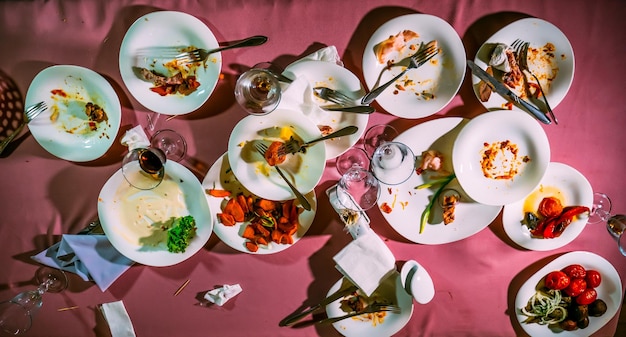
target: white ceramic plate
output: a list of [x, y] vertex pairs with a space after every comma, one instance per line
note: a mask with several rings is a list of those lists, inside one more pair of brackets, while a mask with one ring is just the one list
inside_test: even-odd
[[[619, 275], [614, 267], [604, 258], [591, 252], [575, 251], [558, 257], [541, 269], [527, 280], [518, 291], [515, 302], [515, 309], [517, 318], [522, 328], [531, 336], [557, 336], [562, 337], [585, 336], [590, 336], [601, 328], [612, 319], [621, 305], [622, 295], [622, 284]], [[536, 286], [541, 279], [546, 276], [549, 272], [562, 269], [571, 264], [579, 264], [589, 270], [596, 270], [601, 274], [602, 280], [600, 286], [596, 288], [597, 294], [597, 298], [606, 302], [607, 310], [604, 315], [597, 317], [589, 317], [589, 326], [584, 329], [579, 329], [572, 331], [564, 331], [554, 332], [544, 325], [521, 323], [527, 318], [521, 312], [521, 308], [527, 305], [528, 301], [535, 293]]]
[[[355, 75], [345, 68], [330, 62], [313, 60], [297, 62], [285, 68], [285, 75], [291, 78], [296, 78], [302, 76], [308, 80], [311, 88], [319, 86], [328, 87], [342, 92], [356, 100], [362, 98], [365, 92], [359, 80]], [[337, 138], [325, 141], [326, 151], [326, 160], [331, 159], [340, 155], [357, 143], [361, 136], [365, 131], [369, 118], [368, 114], [349, 113], [336, 111], [321, 111], [315, 121], [318, 125], [327, 125], [332, 127], [335, 131], [347, 126], [356, 126], [360, 129], [353, 135]], [[311, 100], [321, 106], [330, 105], [334, 105], [314, 96], [311, 91], [310, 96]]]
[[[519, 110], [499, 110], [482, 114], [469, 121], [459, 134], [455, 142], [453, 150], [453, 167], [460, 184], [465, 192], [477, 202], [489, 205], [504, 205], [519, 201], [535, 189], [543, 177], [550, 161], [550, 147], [546, 133], [536, 120], [526, 113]], [[519, 172], [510, 179], [493, 179], [484, 176], [481, 164], [482, 154], [485, 144], [492, 144], [496, 142], [503, 142], [508, 140], [518, 148], [517, 158], [520, 160], [527, 155], [531, 161], [519, 165]], [[500, 162], [496, 162], [494, 167], [499, 168], [506, 166]]]
[[[413, 310], [413, 297], [404, 290], [400, 277], [398, 273], [394, 273], [383, 282], [371, 297], [378, 296], [390, 302], [399, 306], [401, 311], [400, 313], [395, 313], [387, 312], [383, 322], [374, 326], [371, 320], [360, 320], [357, 315], [353, 318], [348, 318], [332, 324], [338, 332], [347, 337], [359, 337], [363, 336], [374, 337], [392, 336], [403, 328], [411, 318]], [[341, 298], [325, 306], [328, 317], [336, 317], [348, 314], [341, 309]], [[334, 284], [328, 292], [327, 297], [340, 290], [351, 285], [344, 277]]]
[[[105, 154], [114, 142], [120, 127], [121, 115], [121, 106], [117, 95], [110, 84], [104, 77], [89, 69], [71, 65], [59, 65], [46, 68], [36, 75], [30, 85], [25, 98], [25, 106], [28, 107], [44, 100], [49, 108], [27, 125], [33, 136], [42, 147], [50, 153], [62, 159], [77, 162], [84, 162], [94, 160]], [[85, 112], [85, 106], [89, 101], [103, 108], [109, 120], [98, 123], [96, 130], [90, 131], [88, 117]], [[64, 94], [53, 94], [54, 90], [62, 90]]]
[[[104, 231], [113, 246], [121, 253], [130, 259], [142, 264], [152, 266], [170, 266], [184, 261], [192, 256], [204, 246], [211, 235], [213, 226], [212, 217], [201, 184], [191, 171], [176, 162], [168, 161], [165, 168], [166, 174], [163, 183], [151, 190], [139, 190], [130, 186], [124, 178], [120, 169], [106, 182], [101, 191], [98, 200], [98, 213]], [[149, 216], [154, 213], [153, 219], [164, 220], [173, 217], [192, 215], [196, 221], [197, 233], [184, 253], [169, 253], [166, 244], [167, 234], [161, 230], [152, 231], [149, 235], [145, 235], [145, 224], [139, 227], [134, 223], [134, 219]], [[139, 211], [131, 204], [143, 197], [144, 202], [140, 203], [142, 209], [147, 211]]]
[[119, 67], [122, 78], [126, 86], [134, 98], [149, 110], [168, 115], [178, 115], [185, 114], [195, 111], [205, 103], [213, 91], [217, 83], [221, 69], [222, 62], [221, 53], [211, 54], [203, 66], [194, 66], [197, 80], [200, 84], [199, 88], [189, 95], [185, 96], [178, 94], [163, 96], [151, 91], [152, 83], [145, 81], [136, 74], [133, 67], [139, 67], [155, 70], [165, 75], [165, 69], [161, 64], [171, 61], [171, 59], [162, 59], [150, 52], [146, 55], [143, 51], [156, 50], [165, 47], [183, 48], [193, 46], [198, 48], [211, 49], [220, 47], [214, 35], [206, 25], [194, 16], [182, 12], [166, 11], [148, 13], [136, 20], [126, 33], [121, 45], [119, 57]]
[[[303, 237], [310, 227], [315, 217], [317, 201], [314, 191], [304, 196], [309, 200], [312, 207], [311, 211], [303, 210], [299, 217], [300, 227], [297, 232], [293, 235], [293, 244], [277, 244], [273, 242], [266, 246], [260, 246], [258, 251], [254, 252], [249, 251], [245, 246], [246, 241], [241, 235], [248, 223], [238, 223], [233, 226], [226, 226], [220, 223], [216, 215], [221, 212], [222, 207], [227, 202], [228, 198], [214, 197], [207, 193], [206, 196], [212, 216], [212, 220], [214, 224], [214, 233], [226, 244], [232, 248], [245, 253], [262, 255], [280, 252], [290, 247]], [[245, 195], [252, 195], [237, 180], [231, 169], [227, 154], [224, 154], [215, 162], [205, 177], [202, 183], [203, 189], [223, 189], [231, 192], [231, 195], [235, 196], [242, 192]]]
[[[466, 66], [466, 56], [465, 49], [459, 36], [452, 26], [442, 19], [435, 16], [424, 14], [409, 14], [392, 19], [378, 28], [369, 40], [365, 48], [362, 67], [366, 84], [371, 89], [390, 80], [405, 68], [401, 66], [394, 67], [390, 70], [386, 70], [386, 64], [379, 63], [374, 52], [374, 47], [391, 36], [399, 33], [404, 30], [410, 30], [420, 35], [413, 43], [427, 42], [437, 40], [440, 53], [418, 69], [409, 70], [402, 79], [412, 80], [414, 84], [407, 86], [405, 91], [399, 91], [395, 95], [393, 85], [378, 96], [376, 100], [380, 106], [393, 115], [404, 118], [420, 118], [432, 115], [443, 109], [453, 98], [457, 93], [465, 76]], [[398, 56], [397, 60], [408, 57], [414, 53], [406, 47], [402, 54]], [[424, 90], [435, 97], [428, 100], [421, 95]]]
[[[592, 208], [593, 200], [593, 190], [587, 179], [580, 172], [569, 166], [561, 163], [551, 162], [539, 185], [527, 198], [511, 204], [505, 205], [503, 213], [503, 221], [504, 229], [511, 240], [523, 247], [530, 250], [544, 251], [556, 249], [566, 245], [579, 236], [587, 222], [587, 217], [581, 217], [571, 223], [559, 237], [551, 239], [532, 238], [528, 228], [520, 223], [524, 217], [525, 212], [532, 210], [536, 211], [541, 200], [545, 197], [555, 196], [561, 198], [563, 206], [584, 206]], [[529, 210], [525, 210], [528, 206]]]
[[[320, 137], [320, 131], [312, 121], [296, 111], [278, 109], [265, 116], [248, 116], [241, 120], [234, 128], [230, 136], [228, 144], [228, 156], [233, 172], [242, 185], [252, 193], [260, 197], [271, 200], [282, 200], [295, 199], [295, 195], [274, 168], [268, 165], [263, 157], [255, 150], [254, 145], [260, 141], [268, 145], [273, 141], [281, 140], [277, 137], [282, 127], [290, 128], [298, 136], [304, 140]], [[288, 155], [286, 161], [280, 166], [284, 174], [301, 193], [306, 194], [314, 189], [322, 176], [325, 165], [325, 144], [318, 143], [309, 147], [305, 154]]]
[[[498, 31], [485, 42], [478, 51], [473, 62], [483, 69], [487, 68], [490, 56], [496, 44], [501, 43], [510, 45], [518, 38], [530, 43], [531, 48], [541, 48], [547, 43], [552, 43], [556, 49], [553, 60], [558, 70], [550, 86], [543, 86], [549, 103], [552, 109], [556, 108], [564, 98], [570, 88], [574, 75], [574, 56], [572, 47], [566, 36], [554, 25], [546, 21], [535, 18], [525, 18], [512, 23]], [[493, 92], [487, 102], [481, 102], [487, 109], [492, 110], [503, 109], [508, 100]], [[533, 62], [529, 62], [530, 69], [540, 78], [547, 73], [547, 69], [538, 69], [539, 63], [535, 66]], [[471, 76], [475, 94], [479, 97], [478, 89], [479, 77]], [[538, 100], [542, 104], [543, 100]]]
[[[490, 224], [499, 213], [502, 207], [479, 204], [471, 200], [460, 187], [456, 179], [448, 185], [461, 193], [462, 201], [455, 207], [455, 221], [447, 225], [443, 224], [440, 207], [434, 206], [432, 222], [427, 225], [423, 233], [419, 233], [421, 214], [434, 194], [438, 186], [431, 189], [415, 189], [415, 187], [429, 180], [430, 172], [425, 172], [420, 175], [414, 174], [407, 181], [400, 185], [392, 186], [383, 185], [378, 203], [379, 207], [384, 203], [392, 207], [391, 213], [381, 212], [390, 225], [401, 235], [411, 241], [423, 244], [445, 244], [466, 238], [480, 231]], [[417, 157], [424, 151], [429, 150], [436, 150], [444, 155], [444, 168], [450, 172], [452, 171], [452, 146], [459, 132], [468, 121], [458, 117], [450, 117], [437, 119], [419, 124], [400, 134], [395, 140], [409, 146]]]

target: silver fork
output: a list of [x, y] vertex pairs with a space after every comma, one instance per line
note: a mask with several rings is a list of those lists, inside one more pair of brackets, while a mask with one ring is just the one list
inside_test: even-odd
[[347, 126], [343, 128], [329, 134], [301, 144], [300, 142], [292, 137], [280, 147], [277, 151], [279, 155], [290, 154], [294, 154], [298, 152], [304, 152], [307, 147], [321, 141], [334, 138], [339, 137], [350, 135], [355, 133], [358, 131], [358, 127], [354, 126]]
[[368, 105], [356, 105], [355, 100], [349, 97], [341, 92], [325, 87], [313, 87], [314, 95], [324, 100], [337, 104], [337, 106], [321, 106], [322, 109], [330, 111], [338, 111], [369, 114], [373, 113], [376, 110]]
[[439, 53], [439, 49], [437, 45], [436, 41], [433, 40], [424, 45], [423, 42], [420, 46], [418, 50], [415, 54], [410, 57], [410, 62], [409, 66], [396, 76], [389, 81], [382, 85], [374, 89], [362, 98], [361, 104], [368, 105], [372, 103], [376, 98], [379, 95], [397, 80], [403, 76], [408, 70], [417, 68], [421, 66], [428, 61], [433, 57]]
[[19, 134], [25, 125], [33, 120], [40, 114], [47, 109], [46, 103], [42, 101], [30, 106], [25, 110], [24, 114], [24, 118], [18, 128], [6, 138], [0, 142], [0, 155], [10, 142], [14, 139], [17, 134]]
[[524, 41], [520, 39], [516, 39], [512, 44], [511, 47], [515, 50], [517, 62], [521, 68], [529, 73], [536, 81], [540, 91], [541, 95], [552, 120], [557, 124], [559, 124], [547, 100], [547, 98], [540, 82], [536, 75], [529, 70], [527, 56], [530, 43]]
[[199, 48], [191, 51], [178, 54], [175, 58], [178, 63], [186, 64], [190, 63], [203, 62], [210, 54], [230, 49], [244, 47], [256, 46], [264, 44], [268, 39], [266, 36], [253, 36], [236, 42], [226, 46], [210, 50], [203, 49]]
[[[295, 186], [289, 181], [282, 171], [278, 166], [273, 166], [277, 171], [283, 180], [284, 180], [295, 195], [305, 210], [310, 211], [311, 209], [311, 205], [303, 194], [299, 192]], [[256, 151], [264, 157], [266, 152], [268, 148], [265, 144], [257, 142], [255, 146]]]
[[352, 317], [360, 315], [369, 313], [386, 312], [391, 312], [397, 314], [401, 312], [400, 308], [396, 305], [384, 304], [376, 304], [376, 303], [367, 307], [362, 310], [349, 313], [343, 316], [335, 317], [330, 317], [314, 322], [317, 324], [330, 324]]

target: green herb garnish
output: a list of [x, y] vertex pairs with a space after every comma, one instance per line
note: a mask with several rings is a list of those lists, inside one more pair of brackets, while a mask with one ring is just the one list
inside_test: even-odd
[[439, 196], [447, 185], [455, 178], [455, 174], [453, 172], [452, 174], [444, 178], [439, 179], [417, 186], [416, 189], [419, 189], [433, 186], [439, 184], [443, 184], [439, 188], [435, 193], [427, 206], [423, 212], [421, 216], [420, 227], [419, 233], [421, 234], [425, 229], [426, 224], [428, 220], [433, 206], [436, 201], [439, 197]]
[[196, 234], [197, 227], [196, 227], [194, 218], [190, 215], [182, 217], [180, 217], [174, 220], [172, 227], [168, 231], [167, 247], [169, 252], [176, 253], [184, 253], [189, 244], [191, 240]]

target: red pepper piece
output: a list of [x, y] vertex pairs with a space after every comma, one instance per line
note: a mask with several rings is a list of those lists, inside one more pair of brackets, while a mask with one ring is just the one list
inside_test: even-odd
[[553, 217], [548, 219], [547, 223], [542, 232], [543, 238], [547, 239], [554, 238], [555, 236], [554, 232], [555, 228], [558, 223], [558, 217]]
[[574, 217], [586, 212], [589, 212], [589, 208], [584, 206], [569, 206], [571, 207], [566, 207], [558, 218], [553, 233], [555, 238], [556, 237], [560, 236], [563, 232], [569, 225], [572, 221]]

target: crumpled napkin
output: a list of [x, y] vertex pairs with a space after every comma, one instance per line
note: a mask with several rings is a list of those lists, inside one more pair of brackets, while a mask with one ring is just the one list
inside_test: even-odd
[[339, 215], [345, 226], [345, 230], [355, 239], [359, 237], [362, 234], [367, 233], [370, 229], [370, 220], [365, 211], [360, 208], [358, 204], [354, 200], [352, 207], [346, 208], [339, 200], [337, 194], [337, 186], [336, 184], [327, 189], [326, 192], [331, 205]]
[[[281, 99], [278, 108], [300, 111], [306, 116], [318, 124], [329, 114], [318, 106], [314, 99], [313, 90], [309, 80], [304, 76], [299, 76], [291, 83], [282, 90]], [[291, 65], [304, 61], [311, 60], [316, 60], [330, 62], [343, 66], [342, 62], [335, 46], [328, 46], [317, 51], [294, 62]]]
[[109, 326], [112, 337], [136, 337], [132, 323], [128, 314], [122, 301], [121, 300], [116, 302], [104, 303], [100, 306], [101, 311]]
[[85, 281], [93, 280], [103, 292], [133, 264], [134, 262], [121, 254], [113, 247], [105, 235], [70, 235], [66, 234], [62, 236], [62, 240], [31, 258], [40, 263], [55, 268], [75, 273], [81, 277]]
[[373, 230], [369, 229], [367, 232], [363, 233], [345, 247], [337, 254], [333, 258], [336, 264], [336, 268], [351, 282], [358, 287], [369, 297], [378, 287], [383, 280], [395, 271], [395, 258], [389, 249], [383, 241]]
[[242, 288], [238, 283], [233, 285], [225, 285], [222, 287], [216, 288], [207, 292], [204, 296], [205, 299], [219, 306], [221, 306], [229, 300], [237, 295], [242, 292]]
[[139, 124], [131, 129], [127, 130], [125, 134], [121, 140], [121, 144], [128, 147], [130, 152], [136, 148], [146, 148], [150, 146], [150, 141], [143, 128]]

